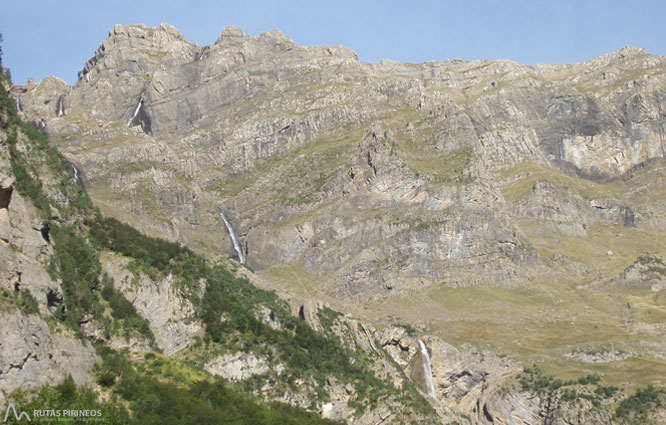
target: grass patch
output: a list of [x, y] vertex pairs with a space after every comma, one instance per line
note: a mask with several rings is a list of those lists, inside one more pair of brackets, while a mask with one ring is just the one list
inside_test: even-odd
[[460, 183], [461, 184], [468, 184], [473, 181], [463, 175], [463, 171], [467, 168], [474, 158], [474, 149], [471, 147], [465, 147], [447, 153], [430, 155], [428, 158], [411, 156], [404, 159], [408, 167], [420, 175], [422, 174], [431, 178], [435, 183], [450, 184]]
[[555, 168], [547, 168], [543, 166], [528, 162], [503, 170], [499, 173], [499, 179], [510, 182], [503, 187], [503, 196], [509, 201], [515, 202], [521, 199], [526, 195], [531, 192], [533, 185], [539, 181], [547, 181], [556, 186], [568, 188], [573, 192], [585, 198], [596, 197], [604, 197], [615, 198], [617, 194], [611, 187], [581, 178], [570, 176]]
[[[552, 258], [558, 255], [564, 255], [583, 264], [589, 269], [593, 270], [602, 276], [611, 277], [618, 275], [640, 255], [646, 252], [666, 253], [666, 242], [662, 235], [637, 228], [615, 225], [596, 225], [587, 229], [587, 237], [580, 237], [566, 236], [544, 230], [541, 222], [536, 220], [520, 220], [515, 222], [543, 258]], [[612, 257], [607, 254], [608, 250], [613, 252]]]

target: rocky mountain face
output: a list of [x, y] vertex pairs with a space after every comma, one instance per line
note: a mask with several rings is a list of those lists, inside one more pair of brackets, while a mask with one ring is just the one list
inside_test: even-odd
[[5, 125], [9, 115], [3, 110], [0, 115], [0, 210], [0, 328], [0, 405], [5, 405], [5, 395], [13, 391], [35, 389], [61, 379], [64, 374], [70, 374], [79, 385], [90, 384], [93, 365], [98, 359], [94, 349], [89, 342], [79, 340], [71, 331], [61, 328], [56, 332], [48, 322], [35, 313], [42, 313], [45, 317], [54, 314], [64, 307], [63, 291], [59, 282], [48, 273], [48, 263], [54, 252], [49, 242], [49, 230], [39, 210], [31, 201], [16, 190], [16, 179], [12, 169]]
[[[25, 411], [26, 395], [40, 408], [66, 407], [75, 402], [86, 408], [97, 407], [96, 397], [113, 398], [112, 404], [101, 405], [102, 423], [146, 423], [151, 417], [141, 410], [141, 389], [130, 390], [134, 379], [159, 385], [176, 382], [152, 397], [188, 396], [186, 391], [209, 382], [228, 382], [243, 404], [258, 400], [272, 404], [249, 406], [235, 423], [338, 423], [434, 423], [439, 416], [379, 346], [374, 329], [319, 304], [291, 300], [297, 310], [292, 315], [288, 304], [259, 286], [266, 286], [246, 269], [239, 269], [228, 260], [214, 265], [181, 246], [142, 235], [130, 227], [105, 218], [93, 208], [78, 177], [78, 169], [66, 161], [31, 124], [20, 121], [3, 84], [0, 88], [0, 267], [2, 282], [0, 289], [0, 409], [13, 402]], [[45, 394], [45, 387], [57, 384], [70, 375], [72, 388]], [[177, 412], [178, 420], [189, 422], [198, 412], [186, 408]], [[77, 385], [93, 390], [77, 400], [70, 399]], [[157, 411], [161, 420], [167, 420], [168, 407]], [[211, 421], [210, 411], [193, 422]], [[223, 397], [218, 390], [208, 409]], [[221, 415], [230, 420], [228, 408]], [[132, 415], [123, 412], [128, 406]], [[155, 407], [155, 398], [148, 405]]]
[[[428, 348], [437, 400], [429, 398], [440, 422], [480, 424], [563, 424], [608, 423], [623, 397], [605, 388], [666, 384], [666, 290], [663, 284], [666, 230], [666, 59], [632, 47], [579, 64], [525, 66], [509, 61], [454, 61], [417, 64], [360, 62], [353, 52], [341, 46], [299, 46], [278, 30], [251, 37], [237, 28], [225, 27], [215, 44], [193, 45], [171, 25], [156, 26], [116, 26], [87, 63], [73, 87], [54, 77], [10, 89], [20, 117], [32, 121], [67, 158], [95, 204], [107, 214], [150, 234], [181, 242], [211, 260], [234, 256], [253, 270], [239, 269], [257, 286], [276, 290], [313, 329], [328, 332], [373, 358], [371, 370], [400, 389], [404, 374], [427, 396], [420, 337]], [[127, 258], [108, 252], [101, 257], [102, 266], [150, 325], [157, 345], [167, 356], [188, 356], [204, 326], [194, 318], [196, 306], [176, 290], [172, 278], [133, 277]], [[282, 393], [269, 386], [258, 391], [266, 398], [317, 409], [326, 417], [356, 423], [401, 423], [397, 398], [359, 415], [350, 407], [358, 389], [330, 376], [330, 401], [317, 402], [307, 381], [300, 393]], [[243, 383], [276, 368], [265, 354], [234, 351], [196, 359], [209, 372]], [[352, 314], [323, 321], [325, 306]], [[238, 239], [239, 254], [220, 215], [224, 211]], [[139, 352], [151, 348], [138, 338], [125, 348]], [[269, 310], [259, 313], [268, 325], [278, 327]], [[7, 179], [0, 194], [0, 207], [12, 184]], [[604, 377], [602, 383], [579, 379], [587, 374]]]
[[342, 47], [301, 47], [276, 30], [252, 38], [236, 28], [224, 28], [215, 44], [203, 47], [189, 43], [176, 29], [165, 24], [156, 28], [116, 26], [85, 66], [74, 88], [53, 77], [12, 90], [26, 118], [43, 123], [49, 136], [81, 170], [91, 196], [112, 215], [131, 218], [147, 231], [167, 235], [210, 254], [235, 254], [217, 211], [226, 210], [238, 232], [250, 267], [261, 271], [284, 263], [307, 270], [322, 282], [317, 285], [333, 297], [364, 300], [391, 295], [391, 291], [442, 282], [450, 286], [481, 285], [516, 285], [543, 273], [533, 245], [515, 220], [534, 219], [557, 223], [558, 231], [580, 236], [596, 222], [660, 227], [664, 222], [615, 197], [576, 197], [539, 182], [531, 196], [516, 205], [502, 192], [530, 173], [518, 172], [508, 181], [501, 174], [526, 164], [595, 181], [612, 181], [640, 164], [664, 157], [664, 59], [631, 47], [582, 64], [525, 66], [507, 61], [451, 61], [413, 65], [384, 61], [376, 65], [359, 62], [354, 53]]

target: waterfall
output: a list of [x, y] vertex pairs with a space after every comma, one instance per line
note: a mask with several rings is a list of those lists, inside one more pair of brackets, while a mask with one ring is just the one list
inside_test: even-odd
[[436, 400], [437, 400], [437, 395], [434, 386], [432, 375], [430, 356], [423, 341], [419, 339], [418, 341], [421, 352], [424, 372], [427, 384], [427, 391], [429, 396]]
[[132, 122], [136, 117], [138, 114], [140, 109], [143, 104], [143, 98], [141, 98], [137, 106], [133, 115], [128, 121], [127, 125], [128, 129], [130, 127]]
[[57, 111], [57, 116], [59, 117], [65, 115], [63, 103], [64, 101], [64, 95], [61, 95], [59, 98], [58, 102]]
[[18, 112], [22, 112], [19, 99], [17, 96], [15, 99], [15, 103], [16, 111]]
[[71, 166], [73, 174], [73, 179], [74, 183], [78, 182], [79, 179], [78, 174], [78, 170], [72, 163]]
[[234, 249], [238, 255], [240, 263], [243, 264], [245, 263], [245, 257], [243, 252], [237, 239], [234, 231], [230, 223], [227, 219], [223, 211], [219, 212], [228, 232], [233, 244]]
[[206, 56], [207, 50], [208, 52], [208, 47], [204, 47], [201, 52], [200, 57], [199, 55], [198, 61], [199, 61], [203, 60]]

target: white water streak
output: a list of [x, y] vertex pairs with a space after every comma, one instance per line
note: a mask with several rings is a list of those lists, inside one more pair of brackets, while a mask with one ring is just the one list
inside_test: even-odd
[[423, 362], [423, 367], [426, 380], [427, 384], [428, 395], [437, 401], [437, 395], [434, 386], [432, 375], [430, 356], [423, 341], [419, 339], [419, 345], [421, 352]]
[[143, 99], [140, 99], [139, 103], [138, 104], [132, 117], [128, 120], [127, 127], [129, 128], [131, 125], [132, 121], [136, 118], [143, 103]]
[[79, 177], [78, 176], [78, 170], [72, 163], [71, 166], [73, 173], [73, 180], [75, 183], [78, 182]]
[[22, 112], [19, 99], [17, 96], [15, 99], [15, 105], [17, 112]]
[[225, 216], [224, 212], [220, 211], [220, 214], [226, 227], [232, 241], [234, 249], [238, 255], [240, 263], [243, 264], [245, 263], [245, 257], [243, 252], [237, 239], [234, 231], [230, 223]]
[[63, 102], [63, 96], [61, 96], [58, 101], [58, 107], [57, 116], [59, 117], [65, 115], [64, 111]]

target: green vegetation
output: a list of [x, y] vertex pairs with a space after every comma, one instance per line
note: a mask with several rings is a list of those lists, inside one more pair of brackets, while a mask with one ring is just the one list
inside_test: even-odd
[[[116, 384], [106, 385], [114, 387], [109, 401], [101, 402], [99, 395], [90, 389], [77, 387], [71, 377], [66, 378], [61, 384], [53, 387], [44, 387], [30, 400], [25, 393], [17, 392], [10, 397], [19, 410], [28, 412], [33, 421], [37, 420], [33, 412], [44, 410], [60, 411], [63, 416], [65, 410], [83, 410], [94, 411], [95, 423], [108, 424], [157, 424], [253, 424], [280, 425], [284, 424], [331, 425], [338, 422], [323, 419], [317, 415], [298, 408], [280, 403], [262, 403], [253, 398], [235, 391], [219, 379], [208, 381], [204, 380], [184, 385], [167, 382], [138, 373], [125, 362], [122, 380]], [[10, 415], [7, 424], [22, 424]], [[129, 407], [129, 411], [124, 406]]]
[[204, 276], [206, 268], [204, 260], [189, 249], [179, 244], [143, 235], [134, 228], [115, 219], [104, 217], [98, 213], [95, 218], [85, 222], [89, 227], [89, 235], [99, 249], [107, 249], [119, 253], [132, 259], [134, 268], [142, 271], [154, 278], [162, 277], [170, 273], [180, 278], [181, 286], [192, 290], [198, 286], [198, 279]]
[[[581, 377], [576, 380], [563, 381], [546, 375], [537, 366], [527, 367], [518, 378], [523, 391], [530, 391], [549, 396], [559, 393], [562, 401], [573, 402], [584, 400], [591, 402], [594, 407], [599, 408], [604, 404], [611, 406], [614, 401], [623, 396], [623, 391], [615, 386], [607, 386], [602, 384], [602, 379], [596, 375], [589, 375]], [[658, 389], [649, 384], [646, 388], [640, 388], [632, 395], [623, 399], [615, 408], [614, 419], [616, 423], [636, 425], [649, 423], [649, 413], [662, 406], [666, 397], [666, 390]], [[593, 385], [597, 388], [592, 392], [589, 387]]]
[[24, 196], [30, 198], [40, 211], [45, 220], [50, 221], [54, 202], [46, 198], [43, 185], [46, 180], [53, 182], [53, 189], [59, 192], [69, 201], [65, 204], [59, 204], [55, 207], [63, 214], [81, 213], [92, 209], [92, 204], [79, 182], [72, 179], [71, 172], [71, 165], [54, 147], [49, 144], [47, 138], [31, 124], [21, 121], [18, 117], [6, 90], [2, 88], [0, 95], [4, 104], [10, 103], [10, 112], [8, 120], [3, 126], [8, 132], [7, 142], [9, 147], [11, 167], [16, 179], [16, 189]]
[[276, 403], [262, 404], [255, 399], [236, 393], [220, 380], [213, 382], [201, 381], [184, 388], [171, 383], [161, 382], [157, 379], [136, 375], [129, 375], [119, 385], [118, 394], [128, 401], [138, 424], [202, 424], [206, 423], [225, 424], [313, 424], [334, 424], [335, 422], [323, 419], [317, 415], [288, 405]]
[[659, 275], [662, 277], [666, 277], [666, 262], [660, 256], [651, 254], [643, 254], [638, 257], [634, 264], [639, 264], [644, 266], [649, 265], [648, 270], [647, 268], [646, 273], [655, 274]]
[[219, 424], [331, 424], [336, 422], [322, 419], [318, 415], [290, 406], [278, 403], [265, 404], [246, 394], [227, 385], [222, 379], [211, 376], [203, 372], [190, 373], [194, 379], [183, 379], [185, 375], [172, 373], [176, 369], [185, 370], [189, 368], [182, 366], [178, 367], [175, 360], [151, 353], [145, 355], [146, 362], [135, 366], [122, 355], [103, 346], [98, 346], [98, 352], [104, 361], [97, 369], [98, 382], [112, 391], [112, 399], [127, 405], [132, 413], [132, 420], [126, 423], [147, 424], [159, 424], [163, 423], [186, 424], [212, 423]]
[[33, 314], [39, 314], [39, 310], [37, 301], [28, 289], [22, 289], [19, 293], [15, 293], [15, 303], [26, 315]]
[[[541, 395], [550, 397], [556, 394], [560, 395], [562, 401], [573, 402], [584, 400], [591, 402], [594, 407], [599, 408], [604, 401], [611, 399], [620, 391], [618, 387], [612, 386], [605, 386], [601, 384], [601, 378], [596, 375], [589, 375], [583, 376], [575, 380], [564, 381], [544, 374], [542, 370], [535, 366], [526, 368], [522, 374], [518, 377], [523, 391], [529, 391], [537, 393]], [[596, 389], [592, 392], [588, 386], [595, 385]]]
[[111, 310], [111, 316], [115, 319], [111, 324], [111, 334], [117, 329], [124, 329], [125, 339], [129, 339], [131, 330], [135, 330], [149, 340], [153, 348], [157, 349], [154, 336], [147, 320], [138, 314], [134, 305], [125, 298], [113, 285], [113, 280], [105, 273], [102, 279], [102, 286], [101, 295], [104, 300], [107, 301]]
[[405, 159], [405, 161], [409, 167], [420, 175], [424, 175], [430, 177], [434, 183], [449, 184], [468, 184], [472, 182], [471, 178], [464, 175], [465, 169], [469, 166], [475, 155], [473, 147], [464, 147], [457, 150], [427, 157], [419, 157], [415, 152], [411, 156]]
[[95, 292], [101, 287], [99, 278], [101, 269], [96, 252], [84, 238], [78, 235], [75, 228], [66, 226], [64, 227], [54, 226], [51, 233], [55, 248], [55, 252], [51, 259], [49, 270], [53, 278], [60, 278], [67, 309], [65, 316], [61, 317], [71, 327], [76, 330], [86, 314], [91, 314], [98, 319], [102, 317], [103, 309]]
[[[97, 252], [85, 237], [81, 236], [83, 229], [72, 226], [54, 226], [51, 233], [55, 250], [50, 263], [50, 272], [52, 277], [60, 279], [64, 294], [66, 312], [58, 311], [57, 316], [73, 329], [80, 333], [79, 324], [85, 320], [91, 318], [98, 320], [104, 325], [107, 334], [115, 334], [122, 331], [127, 339], [133, 330], [147, 339], [154, 344], [154, 337], [146, 320], [138, 315], [133, 305], [123, 296], [113, 288], [113, 281], [107, 274], [101, 275], [101, 268]], [[110, 305], [112, 320], [104, 315], [104, 307], [102, 299]]]
[[11, 291], [5, 288], [0, 288], [0, 311], [4, 311], [8, 307], [15, 307], [22, 311], [25, 315], [34, 314], [39, 314], [39, 310], [37, 301], [27, 288], [19, 291]]
[[500, 178], [509, 182], [503, 189], [503, 194], [506, 199], [510, 201], [518, 201], [528, 194], [536, 183], [540, 181], [546, 181], [558, 187], [566, 188], [584, 197], [608, 197], [613, 198], [613, 191], [609, 187], [589, 180], [573, 177], [556, 168], [548, 168], [534, 163], [526, 162], [504, 170], [500, 174]]
[[11, 77], [10, 72], [8, 68], [3, 68], [2, 63], [2, 48], [3, 36], [1, 32], [0, 35], [0, 78], [4, 78], [5, 81], [11, 81]]
[[[90, 389], [77, 387], [70, 375], [61, 384], [51, 387], [44, 387], [31, 396], [27, 393], [19, 392], [13, 394], [10, 398], [15, 404], [18, 413], [25, 412], [31, 417], [31, 421], [36, 422], [41, 419], [45, 420], [50, 411], [59, 411], [64, 418], [64, 410], [83, 410], [94, 411], [95, 418], [102, 418], [97, 424], [112, 424], [122, 425], [131, 423], [128, 411], [116, 403], [110, 402], [101, 402], [97, 394]], [[25, 420], [17, 421], [13, 414], [9, 414], [6, 424], [24, 424]], [[34, 411], [45, 411], [43, 415], [36, 416]]]
[[[292, 387], [297, 378], [312, 382], [320, 398], [327, 399], [326, 378], [332, 376], [343, 382], [352, 382], [356, 388], [356, 398], [352, 403], [360, 408], [366, 403], [375, 403], [379, 398], [400, 395], [390, 382], [378, 379], [369, 369], [369, 361], [362, 352], [346, 349], [339, 339], [332, 334], [324, 335], [315, 331], [300, 319], [291, 316], [288, 306], [273, 293], [256, 288], [246, 279], [238, 278], [221, 265], [211, 266], [187, 248], [156, 238], [151, 238], [116, 220], [99, 216], [87, 222], [94, 245], [131, 257], [137, 272], [144, 272], [155, 277], [170, 273], [179, 278], [182, 286], [199, 312], [199, 317], [205, 325], [204, 343], [211, 351], [216, 347], [224, 347], [225, 351], [240, 351], [271, 354], [273, 362], [285, 364], [288, 371], [286, 382]], [[256, 313], [261, 305], [268, 307], [280, 321], [284, 329], [277, 331], [261, 321]], [[195, 292], [201, 278], [207, 283], [203, 297], [199, 298]], [[332, 311], [329, 315], [331, 323], [336, 317]]]
[[417, 330], [411, 324], [407, 323], [406, 323], [396, 322], [398, 323], [394, 323], [394, 326], [400, 327], [404, 329], [408, 335], [413, 337], [417, 335]]
[[638, 389], [635, 394], [622, 401], [618, 406], [615, 413], [615, 417], [620, 420], [622, 424], [633, 424], [637, 425], [647, 423], [649, 412], [658, 407], [662, 407], [666, 396], [666, 391], [660, 389], [656, 389], [651, 385], [644, 389]]
[[525, 368], [524, 372], [520, 375], [519, 380], [523, 391], [532, 391], [540, 394], [555, 391], [567, 384], [561, 380], [553, 378], [552, 376], [545, 375], [538, 367], [534, 366], [532, 367]]

